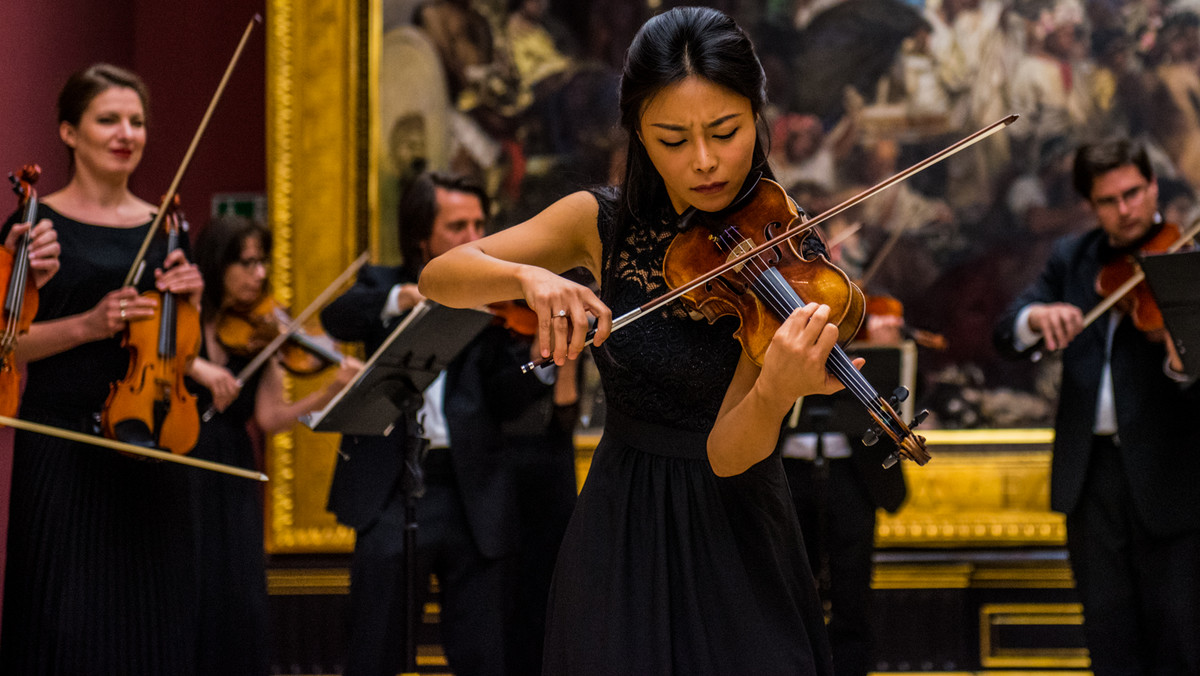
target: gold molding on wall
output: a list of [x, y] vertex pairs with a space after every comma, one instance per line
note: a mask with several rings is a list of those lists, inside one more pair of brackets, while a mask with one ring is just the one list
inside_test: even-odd
[[1010, 589], [1051, 588], [1070, 589], [1074, 587], [1073, 575], [1067, 560], [1048, 560], [1042, 561], [968, 562], [964, 561], [940, 562], [903, 562], [877, 561], [873, 567], [872, 589], [963, 589], [967, 588]]
[[[1049, 510], [1050, 452], [1045, 433], [1027, 435], [1010, 430], [995, 430], [986, 434], [973, 433], [967, 438], [957, 438], [953, 432], [928, 433], [928, 445], [933, 458], [924, 468], [905, 463], [903, 468], [908, 486], [908, 498], [896, 515], [880, 511], [877, 526], [877, 546], [886, 547], [1064, 546], [1066, 537], [1064, 516]], [[1027, 446], [1014, 440], [1029, 436], [1040, 440]], [[987, 450], [991, 445], [1005, 450]]]
[[[272, 283], [278, 300], [294, 309], [305, 306], [359, 254], [359, 217], [364, 193], [359, 192], [363, 145], [359, 77], [362, 60], [359, 50], [360, 0], [270, 0], [267, 9], [267, 151], [269, 219], [274, 236]], [[300, 426], [277, 436], [268, 444], [266, 466], [271, 479], [266, 502], [266, 548], [270, 553], [344, 552], [353, 549], [353, 531], [338, 525], [324, 507], [338, 443], [337, 435], [316, 434]], [[319, 386], [320, 379], [289, 379], [286, 386], [293, 399]]]
[[998, 646], [993, 641], [992, 628], [1005, 625], [1044, 626], [1083, 626], [1082, 605], [1077, 603], [1015, 603], [1011, 604], [985, 604], [980, 607], [980, 664], [986, 668], [998, 667], [1015, 668], [1085, 668], [1090, 666], [1090, 659], [1086, 648], [1030, 648]]

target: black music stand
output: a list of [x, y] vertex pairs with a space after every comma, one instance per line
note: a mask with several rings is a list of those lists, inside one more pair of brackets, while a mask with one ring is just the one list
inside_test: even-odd
[[1148, 284], [1161, 312], [1184, 366], [1184, 372], [1193, 380], [1200, 378], [1200, 251], [1145, 256], [1141, 262]]
[[302, 417], [302, 421], [313, 430], [365, 436], [389, 436], [398, 421], [405, 420], [404, 471], [401, 487], [405, 494], [405, 570], [406, 602], [405, 673], [416, 673], [416, 530], [416, 501], [424, 494], [423, 461], [427, 444], [417, 415], [423, 405], [423, 392], [480, 331], [494, 319], [489, 313], [477, 310], [449, 308], [425, 299], [408, 313], [365, 364], [361, 372], [338, 393], [324, 409]]

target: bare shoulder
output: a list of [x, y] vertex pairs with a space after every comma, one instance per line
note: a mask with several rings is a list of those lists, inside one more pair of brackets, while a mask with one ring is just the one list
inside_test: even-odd
[[599, 204], [595, 196], [587, 191], [578, 191], [562, 198], [552, 204], [532, 219], [531, 222], [545, 218], [557, 222], [562, 225], [570, 225], [591, 227], [595, 226], [599, 211]]

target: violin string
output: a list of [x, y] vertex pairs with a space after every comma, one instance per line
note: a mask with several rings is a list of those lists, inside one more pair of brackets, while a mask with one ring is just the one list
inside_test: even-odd
[[[782, 318], [787, 316], [791, 310], [801, 306], [803, 302], [793, 288], [785, 282], [777, 269], [765, 263], [756, 255], [747, 261], [738, 272], [747, 283], [759, 290], [759, 294], [778, 314]], [[882, 420], [899, 436], [904, 435], [880, 404], [880, 396], [871, 385], [853, 365], [840, 346], [835, 346], [827, 363], [827, 367], [868, 410], [872, 411]], [[747, 266], [754, 266], [758, 273], [759, 284], [744, 271]], [[723, 232], [720, 240], [730, 251], [733, 237]]]
[[[747, 260], [737, 271], [749, 285], [759, 290], [761, 299], [770, 304], [781, 319], [789, 315], [792, 310], [801, 306], [803, 301], [791, 286], [785, 283], [777, 269], [768, 265], [757, 256]], [[879, 395], [870, 384], [853, 365], [840, 347], [836, 345], [827, 362], [827, 367], [862, 403], [886, 421], [889, 417], [878, 403]], [[718, 239], [728, 252], [733, 250], [734, 236], [725, 230]], [[745, 271], [750, 265], [756, 269], [757, 277], [753, 278]]]
[[[4, 333], [4, 345], [9, 346], [15, 345], [20, 317], [23, 310], [24, 294], [28, 278], [29, 263], [28, 258], [28, 232], [22, 237], [15, 253], [8, 291], [8, 296], [5, 304], [9, 314], [6, 321]], [[31, 217], [26, 217], [25, 222], [31, 222]]]

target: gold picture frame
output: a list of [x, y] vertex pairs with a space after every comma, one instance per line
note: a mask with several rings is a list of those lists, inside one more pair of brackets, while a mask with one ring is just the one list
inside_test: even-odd
[[[280, 302], [292, 307], [303, 307], [356, 258], [373, 238], [360, 226], [370, 222], [371, 181], [363, 178], [370, 164], [369, 122], [361, 117], [369, 108], [363, 71], [370, 42], [369, 4], [353, 0], [270, 0], [267, 9], [267, 188], [269, 220], [274, 236], [272, 283]], [[299, 425], [272, 438], [267, 445], [266, 467], [270, 480], [265, 508], [267, 553], [351, 552], [354, 531], [338, 524], [324, 507], [339, 442], [337, 435], [313, 433]], [[315, 384], [288, 378], [289, 395], [300, 396]]]

